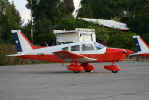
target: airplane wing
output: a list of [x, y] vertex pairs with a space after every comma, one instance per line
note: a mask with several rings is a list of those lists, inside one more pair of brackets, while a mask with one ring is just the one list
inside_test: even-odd
[[98, 60], [96, 59], [90, 58], [83, 55], [82, 55], [75, 53], [67, 51], [58, 51], [53, 53], [59, 58], [64, 60], [65, 61], [72, 61], [77, 60], [79, 62], [83, 63], [88, 62], [92, 62]]

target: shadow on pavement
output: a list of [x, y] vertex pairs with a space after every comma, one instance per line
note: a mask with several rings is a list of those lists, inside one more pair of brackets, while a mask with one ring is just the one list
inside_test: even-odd
[[17, 71], [17, 73], [28, 74], [58, 74], [56, 75], [61, 74], [59, 75], [64, 74], [72, 74], [76, 75], [83, 74], [113, 74], [110, 72], [84, 72], [76, 73], [69, 71], [65, 70], [61, 71], [56, 71], [52, 70], [54, 71], [50, 71], [44, 70], [46, 71]]

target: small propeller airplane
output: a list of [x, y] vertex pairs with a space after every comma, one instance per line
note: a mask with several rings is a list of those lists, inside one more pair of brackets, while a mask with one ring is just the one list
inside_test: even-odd
[[147, 45], [147, 44], [140, 36], [136, 35], [137, 36], [133, 36], [134, 41], [135, 41], [138, 52], [133, 54], [130, 54], [130, 56], [138, 56], [136, 55], [140, 56], [149, 57], [149, 45]]
[[120, 66], [116, 65], [116, 62], [122, 61], [126, 58], [124, 57], [133, 53], [133, 51], [126, 49], [114, 48], [110, 48], [106, 47], [99, 43], [95, 42], [79, 42], [75, 43], [63, 44], [60, 45], [43, 47], [39, 46], [34, 46], [25, 36], [20, 30], [12, 30], [13, 36], [16, 46], [18, 52], [17, 54], [7, 55], [10, 56], [14, 56], [25, 59], [41, 60], [45, 61], [63, 63], [68, 62], [71, 64], [67, 66], [67, 69], [71, 71], [76, 73], [84, 71], [87, 72], [91, 72], [95, 70], [95, 67], [88, 63], [93, 63], [110, 62], [113, 64], [104, 66], [104, 68], [112, 72], [112, 73], [116, 73], [120, 71]]

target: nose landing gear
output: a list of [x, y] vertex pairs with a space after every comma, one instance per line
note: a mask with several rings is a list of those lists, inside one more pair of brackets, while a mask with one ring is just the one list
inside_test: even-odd
[[118, 73], [120, 70], [120, 66], [116, 65], [107, 65], [103, 67], [106, 68], [104, 69], [111, 71], [113, 73]]

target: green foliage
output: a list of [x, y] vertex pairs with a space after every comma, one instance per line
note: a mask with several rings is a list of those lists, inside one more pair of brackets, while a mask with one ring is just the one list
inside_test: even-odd
[[48, 42], [49, 45], [54, 44], [50, 42], [53, 40], [53, 34], [51, 28], [53, 27], [50, 20], [49, 20], [45, 18], [42, 19], [35, 22], [34, 33], [34, 43], [42, 45], [45, 45], [45, 42]]
[[76, 28], [89, 28], [97, 26], [98, 25], [92, 24], [88, 22], [82, 21], [84, 20], [75, 19], [72, 17], [65, 17], [67, 18], [63, 18], [59, 24], [54, 28], [57, 29], [61, 29], [72, 30]]
[[149, 33], [145, 33], [147, 34], [141, 34], [141, 36], [145, 41], [145, 43], [146, 41], [148, 45], [149, 44], [149, 40], [148, 36], [149, 38]]
[[10, 32], [13, 29], [20, 29], [21, 25], [21, 19], [19, 13], [15, 8], [14, 4], [13, 3], [11, 4], [7, 1], [9, 0], [0, 0], [0, 65], [12, 64], [19, 63], [20, 60], [15, 59], [17, 58], [12, 58], [12, 57], [10, 58], [5, 55], [8, 55], [8, 53], [15, 53], [13, 52], [17, 53], [16, 52], [14, 48], [15, 47], [7, 43], [11, 43], [12, 41], [12, 36]]
[[15, 8], [14, 4], [11, 4], [7, 1], [9, 0], [0, 0], [0, 43], [4, 43], [8, 42], [7, 43], [11, 41], [13, 39], [9, 38], [11, 37], [11, 35], [10, 31], [13, 29], [19, 29], [21, 25], [21, 19], [19, 15], [19, 13]]
[[[44, 45], [45, 45], [45, 42], [49, 44], [50, 45], [54, 44], [55, 42], [55, 37], [52, 31], [53, 29], [57, 27], [57, 25], [62, 19], [63, 18], [69, 16], [71, 16], [71, 14], [74, 8], [73, 5], [72, 0], [64, 0], [64, 2], [60, 2], [60, 0], [40, 0], [39, 4], [37, 6], [34, 1], [34, 0], [33, 1], [32, 3], [31, 0], [26, 0], [28, 1], [28, 5], [29, 5], [32, 11], [34, 21], [33, 30], [33, 41], [35, 44]], [[29, 28], [31, 24], [30, 23], [28, 27], [27, 25], [23, 28]], [[24, 33], [27, 30], [28, 30], [29, 33], [29, 30], [27, 29], [24, 29]]]
[[79, 13], [79, 17], [99, 18], [108, 19], [115, 19], [115, 18], [119, 20], [120, 21], [127, 23], [132, 31], [135, 32], [143, 34], [145, 34], [149, 33], [149, 28], [148, 30], [149, 22], [149, 0], [109, 0], [87, 0], [81, 4], [84, 6], [81, 9]]
[[129, 32], [121, 32], [117, 30], [117, 31], [114, 32], [113, 30], [113, 33], [110, 34], [110, 38], [108, 42], [108, 45], [112, 46], [112, 47], [125, 48], [133, 50], [135, 50], [136, 47], [134, 42], [132, 38], [133, 35], [137, 35], [135, 33]]

